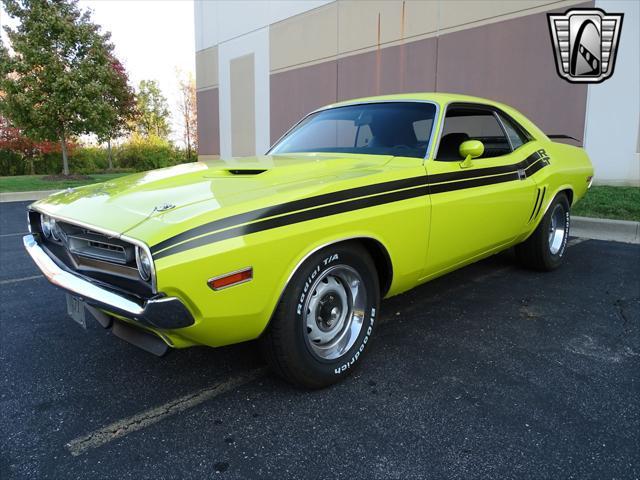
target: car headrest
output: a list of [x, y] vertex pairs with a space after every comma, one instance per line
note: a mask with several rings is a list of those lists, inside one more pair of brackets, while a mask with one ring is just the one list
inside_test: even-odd
[[458, 132], [454, 132], [445, 135], [441, 138], [437, 156], [437, 160], [461, 160], [462, 158], [459, 153], [459, 148], [462, 143], [470, 138], [466, 133]]

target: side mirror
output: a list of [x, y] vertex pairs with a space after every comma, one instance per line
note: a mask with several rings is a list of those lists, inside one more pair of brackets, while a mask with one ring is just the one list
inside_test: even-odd
[[460, 155], [465, 158], [460, 164], [460, 168], [466, 168], [471, 166], [471, 159], [479, 157], [484, 153], [484, 147], [483, 143], [477, 140], [467, 140], [460, 145], [459, 150]]

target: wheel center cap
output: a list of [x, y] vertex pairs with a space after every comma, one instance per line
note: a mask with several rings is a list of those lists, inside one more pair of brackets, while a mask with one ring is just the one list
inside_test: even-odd
[[342, 311], [340, 298], [333, 294], [328, 294], [319, 301], [316, 318], [316, 322], [319, 328], [324, 331], [330, 330], [336, 326], [341, 316]]

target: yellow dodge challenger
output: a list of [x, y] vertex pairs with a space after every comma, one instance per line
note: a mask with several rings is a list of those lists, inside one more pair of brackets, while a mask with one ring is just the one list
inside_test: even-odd
[[155, 354], [194, 345], [221, 346], [259, 338], [272, 369], [295, 385], [317, 389], [341, 380], [361, 362], [379, 319], [379, 302], [470, 263], [514, 246], [523, 265], [540, 270], [553, 270], [562, 263], [568, 239], [571, 206], [583, 196], [592, 182], [593, 168], [583, 149], [554, 142], [516, 109], [487, 99], [440, 93], [374, 97], [339, 103], [311, 112], [283, 136], [264, 156], [199, 162], [127, 176], [105, 183], [66, 190], [31, 205], [28, 210], [30, 233], [23, 240], [29, 254], [50, 282], [66, 291], [68, 312], [83, 325], [87, 311], [116, 335]]

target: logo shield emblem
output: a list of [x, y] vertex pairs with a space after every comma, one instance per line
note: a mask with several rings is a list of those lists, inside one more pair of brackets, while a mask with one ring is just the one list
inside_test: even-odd
[[613, 74], [623, 18], [623, 14], [609, 14], [599, 9], [572, 9], [562, 14], [547, 14], [558, 74], [563, 78], [572, 83], [599, 83], [608, 78]]

